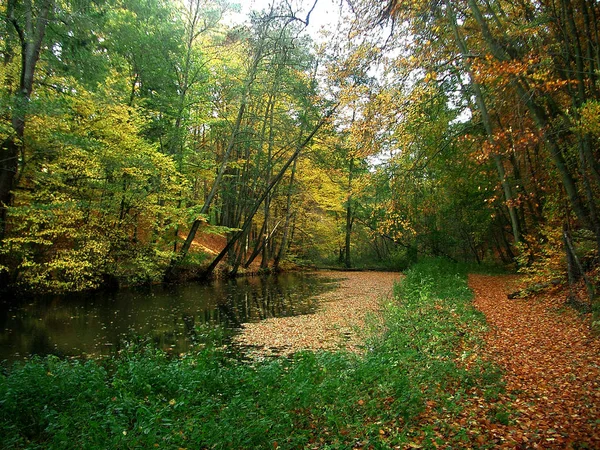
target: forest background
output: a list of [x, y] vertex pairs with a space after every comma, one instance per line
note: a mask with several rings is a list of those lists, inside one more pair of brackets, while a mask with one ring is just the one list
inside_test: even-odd
[[[327, 31], [318, 45], [305, 33], [315, 2], [279, 1], [252, 15], [248, 24], [234, 24], [227, 18], [240, 7], [221, 0], [4, 0], [1, 10], [0, 57], [0, 270], [3, 285], [27, 291], [73, 292], [114, 284], [132, 284], [210, 275], [222, 259], [233, 276], [254, 264], [265, 270], [277, 270], [289, 263], [404, 269], [423, 255], [443, 256], [449, 259], [510, 265], [530, 274], [530, 284], [540, 287], [569, 279], [574, 298], [578, 281], [583, 296], [594, 300], [599, 281], [600, 218], [598, 208], [600, 185], [599, 5], [592, 1], [365, 1], [341, 2], [341, 28]], [[195, 238], [217, 233], [226, 237], [227, 245], [218, 256], [204, 252]]]

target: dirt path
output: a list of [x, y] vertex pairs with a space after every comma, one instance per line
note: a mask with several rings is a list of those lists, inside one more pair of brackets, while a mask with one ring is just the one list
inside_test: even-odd
[[243, 331], [235, 339], [237, 343], [249, 347], [256, 356], [279, 355], [288, 355], [299, 350], [335, 349], [346, 348], [352, 351], [360, 351], [362, 340], [361, 332], [366, 314], [377, 312], [380, 299], [391, 295], [394, 283], [400, 279], [400, 274], [387, 272], [321, 272], [322, 276], [339, 280], [339, 288], [321, 295], [321, 307], [313, 314], [300, 316], [268, 319], [264, 321], [244, 325]]
[[600, 339], [591, 336], [588, 324], [572, 309], [564, 306], [561, 296], [543, 296], [533, 299], [507, 300], [506, 287], [515, 278], [492, 276], [470, 275], [469, 285], [475, 294], [475, 306], [485, 314], [491, 330], [486, 338], [485, 356], [497, 362], [505, 372], [507, 397], [503, 400], [515, 409], [516, 422], [504, 427], [498, 427], [494, 432], [509, 448], [589, 448], [600, 449]]

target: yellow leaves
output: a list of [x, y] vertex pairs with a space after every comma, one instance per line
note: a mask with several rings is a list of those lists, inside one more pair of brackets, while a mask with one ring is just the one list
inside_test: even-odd
[[54, 164], [48, 164], [48, 170], [54, 172], [63, 171], [68, 174], [68, 173], [77, 174], [79, 177], [88, 178], [102, 177], [102, 164], [98, 159], [89, 157], [91, 156], [87, 152], [80, 148], [68, 146], [61, 160]]
[[[97, 287], [99, 280], [91, 275], [95, 269], [94, 264], [103, 264], [111, 245], [102, 235], [90, 234], [82, 224], [84, 217], [82, 211], [77, 208], [74, 202], [58, 203], [62, 200], [58, 197], [55, 203], [33, 207], [12, 208], [10, 212], [15, 228], [15, 237], [8, 237], [5, 241], [12, 250], [14, 255], [20, 255], [21, 280], [32, 288], [39, 288], [43, 290], [59, 292], [67, 290], [75, 291]], [[37, 245], [37, 252], [48, 253], [48, 257], [42, 261], [32, 253], [33, 244]]]
[[119, 274], [136, 267], [136, 277], [157, 276], [159, 266], [173, 256], [157, 243], [150, 251], [134, 253], [134, 248], [143, 246], [152, 233], [159, 237], [168, 227], [176, 227], [186, 213], [185, 208], [177, 208], [177, 199], [186, 192], [187, 185], [177, 170], [171, 157], [159, 153], [157, 147], [146, 142], [142, 132], [144, 120], [135, 108], [114, 104], [110, 98], [88, 92], [73, 80], [68, 80], [76, 95], [55, 98], [56, 92], [40, 89], [37, 95], [44, 95], [49, 103], [61, 105], [47, 115], [32, 110], [25, 136], [26, 151], [38, 155], [26, 167], [23, 177], [25, 183], [35, 183], [34, 187], [19, 193], [16, 206], [10, 209], [11, 235], [6, 238], [4, 249], [11, 248], [14, 269], [20, 276], [19, 281], [33, 289], [56, 292], [84, 290], [97, 287], [101, 280], [100, 274], [107, 272]]
[[600, 102], [595, 100], [590, 100], [583, 105], [579, 110], [579, 120], [576, 126], [576, 130], [582, 133], [589, 133], [600, 138]]
[[553, 223], [547, 223], [541, 227], [538, 233], [538, 238], [531, 236], [526, 237], [529, 243], [528, 247], [521, 246], [518, 258], [520, 265], [520, 272], [526, 274], [525, 282], [530, 284], [545, 283], [553, 280], [562, 278], [566, 270], [566, 262], [564, 258], [564, 254], [562, 234], [562, 228]]
[[424, 82], [436, 81], [437, 75], [435, 72], [428, 72], [423, 79]]
[[297, 179], [303, 185], [302, 195], [306, 201], [313, 203], [313, 208], [316, 207], [329, 212], [342, 212], [345, 193], [341, 188], [339, 184], [335, 182], [335, 176], [314, 164], [308, 159], [301, 159], [298, 163]]
[[20, 58], [12, 58], [12, 61], [8, 58], [4, 58], [3, 62], [0, 66], [0, 86], [2, 86], [2, 89], [13, 91], [17, 88], [19, 80], [20, 68]]

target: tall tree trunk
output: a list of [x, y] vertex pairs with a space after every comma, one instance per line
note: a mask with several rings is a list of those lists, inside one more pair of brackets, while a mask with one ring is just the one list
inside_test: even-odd
[[[267, 245], [268, 237], [271, 233], [269, 226], [271, 201], [271, 195], [269, 194], [265, 197], [264, 206], [265, 234], [261, 262], [261, 269], [267, 269], [270, 257], [269, 245]], [[272, 173], [274, 136], [274, 130], [273, 126], [274, 118], [274, 110], [275, 102], [272, 100], [269, 121], [269, 131], [266, 174], [266, 178], [267, 184], [270, 183]]]
[[[245, 157], [244, 173], [240, 182], [241, 187], [236, 203], [238, 214], [235, 218], [235, 222], [229, 226], [237, 228], [241, 222], [243, 216], [251, 205], [248, 201], [259, 186], [259, 182], [262, 178], [260, 175], [260, 168], [264, 154], [263, 149], [265, 141], [267, 144], [267, 152], [264, 172], [267, 186], [270, 181], [272, 162], [273, 128], [273, 120], [276, 90], [276, 82], [274, 81], [269, 94], [264, 111], [257, 154], [255, 158], [254, 173], [250, 170], [253, 166], [250, 159], [250, 146], [247, 146], [247, 151]], [[244, 264], [244, 268], [247, 268], [261, 252], [265, 253], [264, 246], [269, 234], [270, 202], [270, 196], [267, 196], [264, 203], [264, 218], [260, 233], [255, 239], [256, 240], [253, 252]], [[242, 260], [231, 255], [229, 260], [234, 262], [231, 268], [232, 273], [237, 273], [238, 267], [235, 261]], [[248, 232], [247, 239], [249, 240], [253, 237]], [[254, 180], [251, 184], [250, 180], [251, 176]], [[248, 252], [244, 249], [244, 257]], [[262, 262], [260, 268], [264, 268]]]
[[244, 268], [248, 268], [260, 253], [261, 253], [263, 245], [265, 241], [263, 238], [266, 234], [265, 230], [266, 224], [263, 220], [263, 224], [260, 231], [257, 236], [253, 252], [251, 254], [244, 264]]
[[348, 196], [346, 208], [345, 240], [344, 255], [344, 263], [347, 268], [351, 268], [352, 264], [351, 257], [351, 236], [353, 224], [353, 219], [352, 202], [353, 198], [352, 193], [352, 186], [354, 167], [354, 157], [350, 157], [348, 171], [349, 169], [348, 178]]
[[30, 98], [33, 88], [35, 72], [46, 30], [50, 14], [54, 6], [54, 0], [46, 0], [42, 1], [37, 12], [37, 18], [34, 18], [33, 4], [25, 1], [24, 24], [20, 24], [15, 12], [17, 0], [8, 0], [6, 10], [6, 20], [11, 24], [18, 36], [21, 48], [21, 60], [19, 90], [14, 94], [13, 99], [11, 122], [13, 133], [2, 142], [0, 156], [0, 242], [4, 237], [6, 232], [7, 208], [11, 206], [13, 201], [12, 193], [20, 168], [20, 163], [24, 163], [23, 150], [23, 141]]
[[[283, 258], [287, 249], [287, 244], [291, 221], [293, 214], [291, 207], [292, 201], [292, 193], [297, 163], [297, 159], [295, 159], [292, 166], [290, 177], [290, 182], [288, 186], [286, 209], [286, 218], [283, 231], [280, 245], [279, 249], [276, 253], [273, 263], [273, 269], [278, 272], [280, 262]], [[300, 139], [302, 135], [302, 131], [300, 137]]]
[[[491, 117], [490, 116], [481, 86], [475, 80], [475, 75], [469, 62], [469, 53], [465, 41], [461, 35], [459, 29], [453, 5], [451, 1], [446, 1], [446, 5], [455, 39], [461, 53], [462, 60], [461, 62], [471, 80], [471, 86], [475, 99], [486, 133], [488, 141], [492, 149], [498, 144], [495, 141]], [[516, 209], [514, 206], [514, 197], [511, 186], [508, 180], [502, 159], [498, 153], [494, 151], [492, 156], [503, 190], [505, 200], [509, 213], [515, 243], [521, 243], [523, 240], [521, 226]]]

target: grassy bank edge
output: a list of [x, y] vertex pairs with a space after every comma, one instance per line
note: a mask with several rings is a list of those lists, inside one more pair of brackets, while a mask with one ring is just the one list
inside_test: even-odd
[[[5, 448], [342, 448], [364, 447], [381, 448], [417, 446], [433, 448], [445, 442], [459, 445], [476, 442], [477, 436], [454, 420], [464, 416], [474, 396], [493, 402], [502, 390], [500, 372], [476, 356], [486, 328], [483, 316], [472, 306], [464, 268], [444, 261], [428, 260], [413, 267], [395, 293], [396, 299], [384, 304], [384, 324], [374, 325], [373, 337], [367, 342], [364, 356], [338, 352], [299, 353], [292, 358], [249, 363], [230, 358], [218, 345], [178, 358], [172, 358], [161, 352], [146, 347], [132, 346], [119, 357], [101, 361], [68, 361], [52, 358], [38, 359], [4, 370], [0, 382], [0, 434]], [[510, 418], [505, 410], [491, 408], [486, 411], [488, 421], [506, 422]]]

